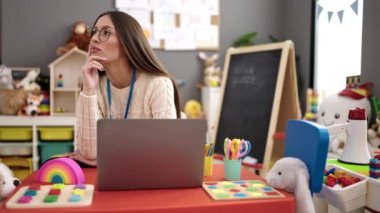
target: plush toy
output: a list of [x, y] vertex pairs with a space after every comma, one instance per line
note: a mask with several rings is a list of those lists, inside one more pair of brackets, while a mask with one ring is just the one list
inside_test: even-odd
[[0, 114], [3, 115], [17, 115], [17, 114], [23, 106], [26, 100], [28, 92], [24, 90], [20, 89], [11, 90], [7, 89], [0, 89]]
[[72, 28], [72, 34], [63, 47], [59, 47], [57, 50], [57, 55], [60, 56], [64, 54], [73, 48], [76, 47], [85, 51], [88, 51], [88, 47], [91, 39], [89, 35], [86, 32], [86, 27], [87, 29], [85, 22], [81, 21], [76, 21], [78, 22], [75, 22]]
[[191, 119], [202, 118], [204, 115], [201, 104], [200, 105], [199, 101], [194, 100], [190, 100], [185, 103], [184, 111], [186, 115], [186, 117]]
[[380, 148], [380, 115], [378, 115], [378, 117], [376, 119], [376, 123], [371, 125], [367, 132], [367, 136], [369, 144], [369, 150], [372, 157], [375, 155], [375, 151], [379, 150]]
[[41, 90], [41, 87], [35, 82], [40, 73], [40, 70], [38, 69], [31, 69], [27, 74], [21, 81], [16, 84], [16, 88], [22, 88], [27, 91], [31, 91], [38, 92]]
[[37, 95], [32, 93], [28, 93], [28, 96], [26, 102], [26, 106], [25, 104], [22, 110], [19, 114], [20, 115], [25, 115], [34, 116], [39, 114], [40, 112], [39, 106], [41, 102], [44, 98], [45, 97], [41, 94], [42, 95]]
[[0, 68], [0, 89], [13, 89], [13, 77], [12, 79], [11, 69], [10, 69], [4, 65], [1, 65]]
[[200, 52], [199, 55], [200, 59], [202, 59], [204, 63], [205, 68], [204, 71], [204, 82], [203, 82], [205, 86], [210, 86], [215, 87], [220, 86], [221, 82], [221, 68], [216, 66], [216, 61], [218, 58], [218, 54], [216, 53], [211, 56], [207, 56], [204, 52]]
[[13, 172], [4, 164], [0, 162], [0, 202], [6, 198], [10, 193], [12, 193], [15, 188], [20, 184], [20, 180], [14, 177]]
[[276, 188], [281, 189], [294, 193], [296, 200], [296, 213], [311, 213], [315, 212], [315, 210], [313, 202], [309, 188], [309, 174], [308, 170], [306, 166], [302, 161], [297, 158], [290, 157], [286, 157], [277, 161], [268, 173], [266, 178], [269, 186]]
[[[342, 91], [338, 93], [335, 93], [323, 99], [318, 111], [317, 122], [322, 125], [328, 127], [335, 124], [340, 124], [348, 122], [348, 115], [350, 109], [361, 108], [366, 110], [368, 121], [371, 117], [371, 106], [370, 102], [367, 98], [370, 93], [364, 92], [368, 89], [363, 89], [360, 93], [356, 93], [352, 88], [347, 88]], [[343, 151], [344, 145], [347, 139], [346, 133], [342, 133], [337, 135], [330, 135], [329, 153], [329, 157], [337, 157], [341, 155]]]

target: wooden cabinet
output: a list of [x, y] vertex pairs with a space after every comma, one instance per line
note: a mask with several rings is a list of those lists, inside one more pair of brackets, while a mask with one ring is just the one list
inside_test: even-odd
[[49, 64], [50, 76], [50, 109], [51, 115], [55, 116], [60, 115], [67, 116], [71, 116], [75, 115], [75, 104], [77, 100], [81, 87], [82, 81], [81, 77], [82, 75], [82, 67], [85, 62], [87, 57], [87, 53], [75, 47]]

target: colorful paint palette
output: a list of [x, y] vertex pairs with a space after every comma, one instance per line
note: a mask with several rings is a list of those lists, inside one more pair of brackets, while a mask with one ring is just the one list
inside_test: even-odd
[[204, 182], [203, 185], [203, 189], [209, 194], [212, 199], [217, 200], [227, 200], [248, 199], [261, 199], [276, 198], [280, 198], [285, 197], [283, 194], [273, 188], [268, 186], [263, 182], [259, 180], [241, 180], [239, 181], [226, 181]]
[[56, 184], [51, 185], [37, 185], [25, 186], [19, 189], [11, 198], [6, 204], [6, 208], [12, 209], [23, 208], [51, 208], [74, 207], [78, 207], [87, 206], [91, 205], [94, 189], [94, 185], [84, 184], [72, 185]]

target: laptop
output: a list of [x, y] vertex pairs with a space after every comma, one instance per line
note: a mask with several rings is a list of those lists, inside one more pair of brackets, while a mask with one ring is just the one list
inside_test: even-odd
[[201, 187], [203, 179], [204, 145], [206, 141], [206, 135], [207, 127], [206, 120], [194, 119], [128, 119], [120, 120], [100, 119], [97, 123], [97, 187], [99, 191], [114, 190], [145, 189], [180, 188]]

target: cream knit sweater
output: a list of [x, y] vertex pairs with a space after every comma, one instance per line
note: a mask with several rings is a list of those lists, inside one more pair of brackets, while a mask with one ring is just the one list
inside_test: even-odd
[[[76, 107], [77, 124], [76, 129], [77, 151], [73, 153], [74, 158], [91, 165], [96, 165], [97, 151], [96, 143], [97, 137], [97, 120], [103, 118], [110, 118], [108, 106], [108, 101], [106, 83], [107, 79], [105, 76], [100, 78], [99, 88], [94, 96], [87, 96], [80, 92]], [[141, 71], [135, 83], [130, 107], [127, 118], [130, 119], [161, 118], [176, 118], [176, 110], [174, 100], [174, 89], [171, 81], [168, 77], [150, 75]], [[111, 111], [112, 119], [124, 119], [125, 108], [127, 104], [130, 86], [120, 89], [114, 87], [111, 83], [111, 94], [112, 100]]]

